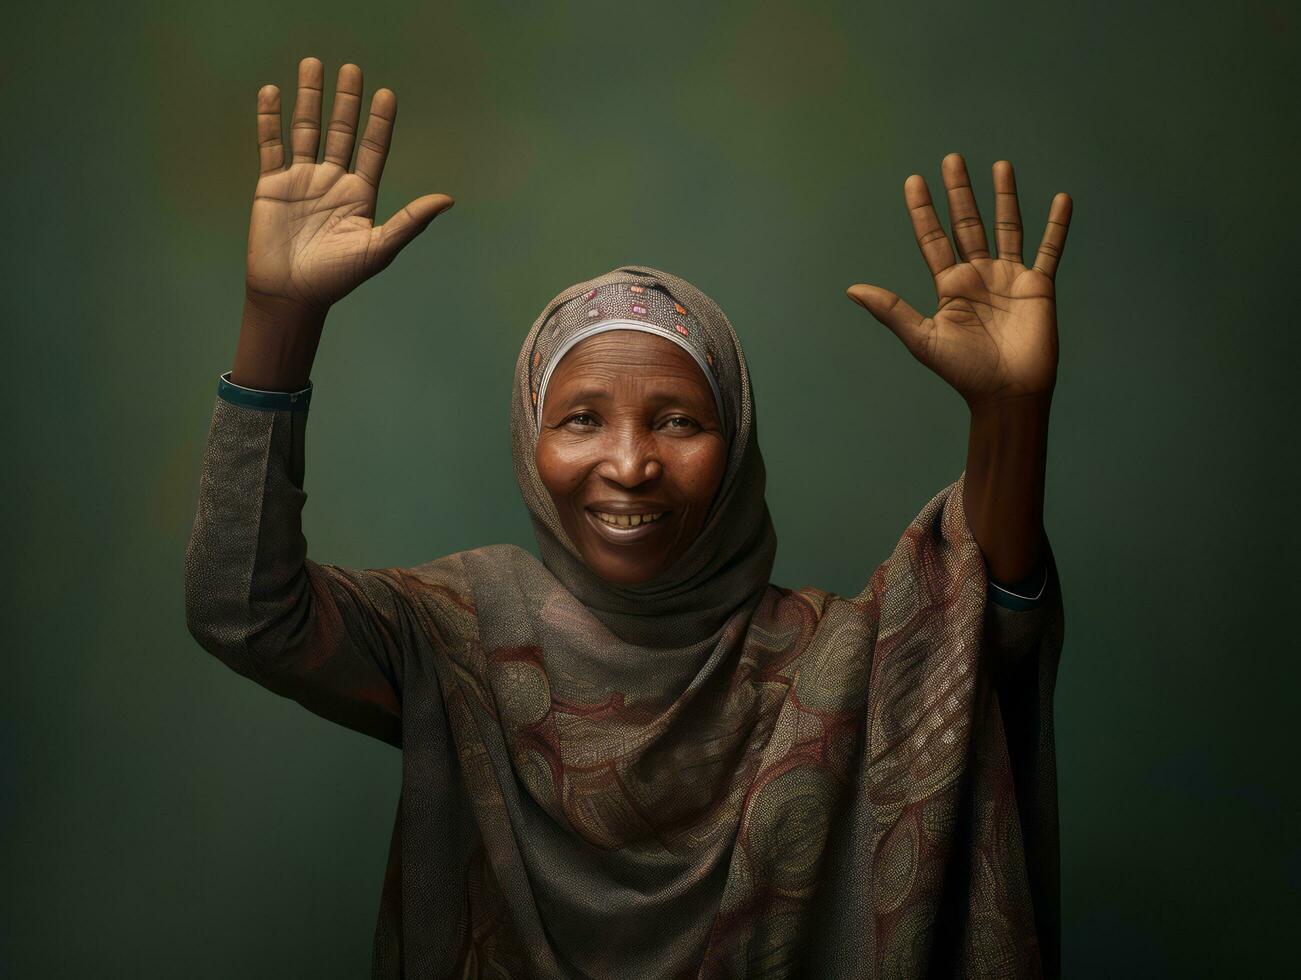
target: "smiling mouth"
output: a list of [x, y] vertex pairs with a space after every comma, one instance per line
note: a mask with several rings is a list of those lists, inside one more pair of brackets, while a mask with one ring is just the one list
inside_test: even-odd
[[585, 513], [602, 538], [613, 543], [623, 544], [637, 541], [655, 532], [658, 528], [672, 512], [666, 511], [641, 514], [614, 514], [586, 509]]
[[635, 527], [645, 523], [651, 523], [664, 517], [667, 512], [661, 512], [641, 514], [614, 514], [596, 511], [590, 511], [596, 518], [607, 525], [624, 528]]

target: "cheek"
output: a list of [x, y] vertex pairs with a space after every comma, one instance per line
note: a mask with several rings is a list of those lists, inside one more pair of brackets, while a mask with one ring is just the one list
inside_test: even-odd
[[706, 510], [722, 480], [726, 465], [726, 449], [718, 439], [688, 439], [674, 455], [671, 471], [675, 474], [675, 482], [682, 496], [687, 499], [700, 511]]
[[585, 454], [571, 446], [566, 446], [556, 439], [539, 441], [535, 459], [540, 479], [553, 497], [563, 498], [569, 495], [583, 483], [590, 466]]

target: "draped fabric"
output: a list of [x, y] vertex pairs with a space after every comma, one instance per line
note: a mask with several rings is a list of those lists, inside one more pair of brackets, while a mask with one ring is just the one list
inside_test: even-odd
[[[1052, 698], [1063, 632], [1060, 590], [1052, 555], [1043, 606], [1020, 613], [987, 604], [984, 562], [964, 519], [961, 476], [926, 504], [857, 597], [770, 584], [775, 537], [768, 514], [748, 373], [736, 335], [716, 305], [687, 282], [646, 267], [626, 267], [560, 293], [535, 321], [517, 362], [512, 421], [516, 470], [542, 557], [511, 546], [490, 546], [409, 568], [351, 570], [307, 560], [301, 524], [305, 414], [216, 404], [186, 571], [189, 624], [205, 647], [237, 671], [329, 718], [402, 747], [404, 780], [375, 940], [375, 976], [772, 977], [1050, 976], [1058, 974], [1057, 831]], [[557, 310], [611, 284], [658, 289], [690, 312], [716, 358], [731, 442], [727, 471], [699, 541], [664, 575], [639, 587], [616, 587], [593, 575], [565, 535], [535, 468], [533, 400], [538, 338]]]

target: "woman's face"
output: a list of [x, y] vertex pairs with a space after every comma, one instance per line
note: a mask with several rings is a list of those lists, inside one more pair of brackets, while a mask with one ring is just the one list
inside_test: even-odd
[[710, 386], [692, 356], [667, 339], [636, 331], [613, 330], [578, 343], [555, 367], [546, 390], [536, 458], [538, 472], [556, 507], [562, 525], [590, 568], [607, 580], [626, 585], [648, 581], [669, 567], [698, 537], [727, 465], [727, 445]]

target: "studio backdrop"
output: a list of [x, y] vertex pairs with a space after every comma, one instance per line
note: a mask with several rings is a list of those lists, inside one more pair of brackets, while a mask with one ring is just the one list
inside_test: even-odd
[[1069, 243], [1057, 280], [1061, 358], [1050, 433], [1045, 523], [1060, 572], [1067, 624], [1057, 692], [1064, 976], [1274, 976], [1299, 907], [1292, 752], [1296, 712], [1295, 325], [1297, 11], [1289, 4], [759, 3], [752, 4], [236, 3], [73, 3], [7, 12], [0, 89], [5, 111], [6, 599], [0, 811], [4, 834], [2, 973], [17, 977], [364, 977], [401, 772], [397, 750], [329, 723], [237, 676], [201, 650], [186, 629], [181, 570], [218, 375], [230, 368], [240, 318], [249, 209], [257, 172], [255, 92], [269, 82], [292, 94], [299, 58], [321, 57], [328, 81], [347, 60], [399, 96], [398, 124], [379, 200], [379, 220], [421, 193], [447, 192], [458, 202], [382, 272], [331, 311], [313, 374], [304, 526], [313, 560], [358, 568], [409, 565], [487, 543], [535, 544], [511, 468], [508, 420], [513, 361], [532, 319], [558, 289], [627, 262], [670, 270], [698, 284], [726, 310], [749, 355], [778, 547], [774, 581], [856, 594], [923, 504], [964, 470], [967, 407], [843, 292], [852, 282], [882, 283], [929, 312], [933, 294], [902, 201], [904, 178], [921, 172], [935, 190], [944, 154], [963, 152], [989, 227], [994, 160], [1015, 163], [1029, 247], [1059, 190], [1076, 202]]

